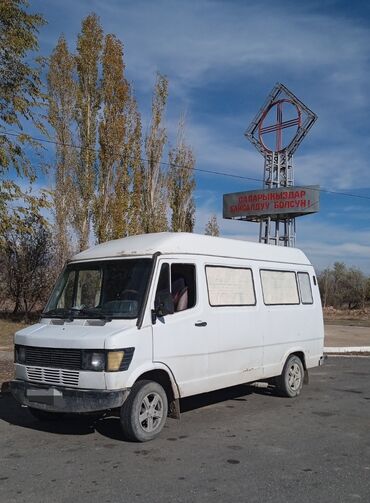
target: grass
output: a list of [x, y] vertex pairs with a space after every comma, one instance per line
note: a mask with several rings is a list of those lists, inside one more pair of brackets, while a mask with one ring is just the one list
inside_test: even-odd
[[[12, 355], [14, 344], [13, 346], [13, 341], [14, 333], [19, 330], [27, 326], [25, 323], [12, 321], [7, 319], [0, 319], [0, 390], [3, 383], [10, 380], [14, 377], [14, 372], [13, 355]], [[10, 355], [7, 353], [10, 352]]]
[[14, 333], [19, 330], [26, 327], [27, 325], [23, 323], [4, 319], [0, 319], [0, 351], [13, 351], [13, 341]]

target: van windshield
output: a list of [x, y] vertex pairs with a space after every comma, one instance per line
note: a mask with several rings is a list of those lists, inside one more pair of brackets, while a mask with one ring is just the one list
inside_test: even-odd
[[42, 315], [44, 317], [66, 318], [70, 319], [77, 318], [100, 318], [104, 319], [121, 318], [137, 318], [142, 305], [152, 265], [152, 259], [126, 259], [120, 260], [69, 264], [58, 280], [50, 299]]

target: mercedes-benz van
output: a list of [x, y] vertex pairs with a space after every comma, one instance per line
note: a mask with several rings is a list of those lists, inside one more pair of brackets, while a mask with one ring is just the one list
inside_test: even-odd
[[320, 364], [323, 356], [323, 319], [318, 285], [314, 270], [304, 253], [298, 249], [185, 233], [157, 233], [130, 237], [101, 244], [76, 255], [68, 262], [55, 287], [38, 323], [17, 332], [15, 336], [15, 378], [11, 383], [11, 390], [18, 401], [27, 406], [32, 414], [41, 420], [60, 419], [65, 413], [85, 413], [110, 410], [119, 411], [124, 433], [128, 438], [139, 441], [150, 440], [160, 433], [168, 416], [180, 417], [179, 399], [185, 397], [239, 384], [264, 380], [274, 384], [278, 392], [291, 398], [299, 395], [309, 369]]

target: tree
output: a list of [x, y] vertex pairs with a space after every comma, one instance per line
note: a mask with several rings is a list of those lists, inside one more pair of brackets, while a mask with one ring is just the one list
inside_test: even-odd
[[143, 186], [144, 176], [144, 168], [142, 158], [142, 132], [141, 117], [137, 107], [136, 101], [132, 97], [131, 105], [132, 109], [131, 113], [132, 121], [131, 152], [132, 185], [132, 192], [130, 198], [130, 221], [129, 234], [132, 235], [139, 234], [144, 232], [143, 220], [144, 208]]
[[23, 222], [23, 226], [19, 225], [8, 228], [5, 234], [5, 242], [3, 248], [4, 273], [3, 274], [8, 296], [14, 303], [14, 312], [24, 309], [26, 321], [30, 312], [41, 302], [46, 300], [53, 277], [50, 265], [53, 252], [51, 244], [51, 235], [44, 223], [36, 214], [25, 218]]
[[168, 95], [168, 82], [167, 78], [158, 73], [152, 103], [152, 116], [150, 129], [145, 141], [146, 165], [143, 174], [143, 194], [144, 200], [143, 223], [143, 229], [145, 233], [166, 231], [168, 229], [167, 216], [167, 207], [168, 209], [166, 190], [166, 174], [161, 166], [161, 162], [164, 148], [167, 138], [165, 127], [163, 125], [163, 117]]
[[218, 224], [216, 215], [212, 215], [212, 216], [207, 223], [205, 227], [205, 235], [214, 236], [219, 236], [220, 234], [219, 226]]
[[99, 156], [98, 185], [94, 208], [94, 222], [96, 239], [99, 243], [125, 235], [128, 215], [128, 205], [130, 180], [129, 175], [127, 153], [124, 148], [126, 133], [128, 128], [127, 111], [127, 104], [129, 100], [129, 86], [124, 76], [123, 50], [121, 42], [112, 35], [107, 35], [105, 39], [102, 64], [102, 78], [101, 93], [103, 110], [99, 128], [99, 143], [100, 147]]
[[365, 305], [366, 293], [366, 284], [367, 280], [364, 274], [359, 269], [351, 267], [346, 272], [346, 277], [345, 286], [343, 294], [343, 301], [348, 305], [348, 309], [352, 309], [357, 308], [363, 309]]
[[169, 155], [170, 170], [168, 180], [169, 204], [172, 211], [171, 224], [171, 230], [174, 232], [192, 232], [194, 227], [195, 219], [195, 206], [193, 194], [195, 187], [194, 171], [195, 159], [191, 147], [186, 144], [184, 134], [184, 119], [182, 118], [179, 124], [176, 147], [170, 150]]
[[365, 299], [366, 301], [370, 301], [370, 277], [368, 277], [366, 281], [366, 294]]
[[42, 124], [37, 114], [38, 108], [42, 100], [41, 85], [39, 73], [40, 68], [31, 66], [29, 56], [29, 52], [38, 50], [38, 41], [37, 37], [39, 29], [45, 22], [42, 16], [38, 14], [31, 14], [27, 12], [28, 2], [24, 0], [1, 0], [0, 5], [0, 232], [3, 233], [11, 223], [13, 217], [22, 212], [22, 205], [18, 205], [15, 201], [23, 199], [37, 210], [46, 204], [45, 197], [38, 198], [31, 193], [25, 193], [14, 180], [4, 179], [9, 170], [14, 170], [16, 175], [32, 181], [36, 180], [36, 173], [26, 153], [27, 146], [38, 147], [38, 143], [34, 141], [26, 134], [11, 136], [5, 132], [8, 126], [14, 126], [22, 130], [23, 121], [30, 121], [33, 126], [43, 130]]
[[73, 168], [77, 161], [76, 150], [71, 146], [74, 142], [73, 129], [76, 99], [76, 87], [74, 78], [75, 64], [75, 58], [70, 54], [65, 37], [61, 36], [50, 58], [48, 76], [48, 121], [55, 131], [56, 149], [55, 184], [52, 196], [55, 215], [55, 238], [57, 258], [56, 266], [60, 269], [71, 254], [69, 223], [71, 216], [71, 210], [73, 198], [73, 186], [71, 178]]
[[318, 275], [318, 279], [322, 301], [324, 307], [331, 306], [337, 308], [341, 308], [345, 303], [349, 309], [358, 308], [363, 308], [366, 300], [366, 293], [367, 279], [363, 273], [358, 269], [354, 268], [348, 268], [344, 263], [336, 262], [331, 270], [329, 267]]
[[95, 168], [96, 152], [97, 119], [100, 106], [100, 91], [98, 83], [98, 66], [103, 44], [103, 34], [99, 19], [94, 13], [83, 20], [81, 32], [78, 36], [76, 61], [78, 80], [76, 110], [76, 117], [78, 128], [80, 149], [78, 162], [76, 164], [72, 179], [76, 190], [74, 195], [73, 224], [78, 236], [78, 245], [80, 250], [87, 248], [89, 244], [90, 227], [92, 218], [92, 211], [96, 181], [96, 172]]

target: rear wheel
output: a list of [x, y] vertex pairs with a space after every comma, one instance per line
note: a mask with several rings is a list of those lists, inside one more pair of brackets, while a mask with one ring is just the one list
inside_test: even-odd
[[302, 362], [300, 358], [295, 355], [291, 355], [287, 360], [284, 366], [283, 371], [281, 375], [276, 382], [279, 393], [283, 396], [292, 398], [299, 395], [301, 391], [303, 385], [304, 375], [304, 370]]
[[45, 422], [57, 421], [61, 419], [64, 415], [63, 413], [59, 413], [47, 411], [30, 407], [28, 407], [29, 412], [33, 415], [32, 416], [40, 421]]
[[163, 428], [166, 420], [168, 409], [168, 402], [166, 393], [162, 386], [156, 382], [145, 380], [135, 382], [127, 399], [124, 403], [121, 409], [121, 423], [124, 434], [128, 440], [143, 442], [151, 440], [157, 436]]

